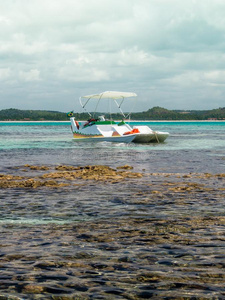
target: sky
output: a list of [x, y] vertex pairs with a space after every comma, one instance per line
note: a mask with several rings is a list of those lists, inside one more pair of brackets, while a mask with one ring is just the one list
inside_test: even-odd
[[[138, 95], [134, 111], [145, 111], [155, 106], [171, 109], [189, 110], [194, 109], [201, 110], [225, 107], [225, 0], [53, 0], [0, 0], [0, 110], [9, 108], [50, 110], [66, 112], [72, 110], [80, 113], [79, 97], [106, 91], [116, 91], [133, 92]], [[124, 104], [125, 111], [130, 110], [130, 104], [128, 99]]]

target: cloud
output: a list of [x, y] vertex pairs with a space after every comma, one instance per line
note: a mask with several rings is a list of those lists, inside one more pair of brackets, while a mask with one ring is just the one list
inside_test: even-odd
[[36, 69], [32, 69], [28, 71], [20, 71], [19, 74], [19, 78], [23, 81], [27, 82], [38, 81], [40, 80], [40, 71]]
[[3, 81], [8, 79], [9, 78], [10, 78], [11, 73], [9, 68], [1, 68], [0, 71], [0, 80]]
[[223, 106], [225, 58], [224, 52], [225, 44], [225, 22], [224, 18], [225, 8], [225, 2], [221, 0], [182, 0], [69, 0], [34, 0], [30, 1], [22, 0], [8, 0], [1, 9], [0, 16], [0, 54], [1, 106], [6, 109], [6, 106], [33, 109], [70, 110], [80, 95], [90, 94], [108, 90], [132, 91], [138, 94], [138, 103], [136, 110], [146, 110], [153, 106], [159, 105], [167, 108], [190, 109], [203, 109], [212, 108], [216, 105]]

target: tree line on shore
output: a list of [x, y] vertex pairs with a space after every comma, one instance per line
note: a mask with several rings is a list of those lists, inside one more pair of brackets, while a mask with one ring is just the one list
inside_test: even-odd
[[[164, 108], [158, 107], [154, 107], [146, 111], [133, 113], [132, 112], [131, 119], [136, 120], [211, 120], [225, 120], [225, 107], [216, 109], [208, 110], [187, 110], [183, 111], [179, 110], [169, 110]], [[11, 108], [9, 109], [0, 110], [0, 120], [3, 121], [60, 121], [65, 121], [69, 119], [67, 113], [55, 111], [37, 110], [22, 110]], [[75, 118], [78, 120], [87, 120], [90, 116], [86, 113], [74, 113]], [[104, 114], [106, 118], [121, 119], [121, 114], [117, 113], [108, 114]], [[97, 113], [94, 115], [99, 115], [104, 113]]]

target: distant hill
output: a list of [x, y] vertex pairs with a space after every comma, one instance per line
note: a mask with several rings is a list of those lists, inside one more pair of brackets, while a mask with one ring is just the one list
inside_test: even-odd
[[[134, 113], [132, 113], [131, 118], [133, 120], [207, 120], [212, 119], [221, 120], [225, 120], [225, 108], [221, 108], [210, 110], [187, 110], [183, 111], [179, 110], [170, 110], [160, 107], [154, 107], [146, 111]], [[118, 114], [112, 114], [113, 118], [118, 119], [122, 117]]]
[[[35, 110], [22, 110], [12, 108], [8, 109], [0, 110], [0, 120], [3, 121], [8, 121], [6, 120], [13, 121], [49, 121], [47, 120], [52, 121], [54, 120], [59, 121], [67, 121], [68, 119], [67, 114], [62, 112], [55, 111]], [[88, 113], [83, 113], [85, 114], [75, 114], [76, 117], [79, 118], [86, 120], [88, 117]]]
[[[154, 107], [146, 111], [133, 113], [132, 112], [131, 119], [136, 120], [207, 120], [212, 119], [221, 120], [225, 120], [225, 107], [211, 110], [187, 110], [183, 111], [179, 110], [169, 110], [164, 108], [158, 107]], [[65, 121], [69, 119], [66, 113], [56, 111], [34, 110], [22, 110], [11, 108], [9, 109], [0, 110], [0, 121], [37, 121], [49, 121], [53, 120], [58, 121]], [[74, 115], [77, 120], [87, 120], [89, 117], [87, 113], [75, 113]], [[105, 114], [106, 118], [110, 118], [111, 117], [115, 119], [121, 119], [121, 114]], [[100, 115], [97, 112], [96, 115]]]
[[22, 110], [11, 108], [9, 109], [5, 109], [0, 111], [0, 120], [17, 120], [15, 121], [22, 120], [66, 120], [65, 116], [66, 115], [60, 112], [49, 111], [33, 110]]
[[146, 111], [132, 114], [132, 119], [141, 120], [208, 120], [210, 119], [225, 120], [225, 108], [221, 108], [210, 110], [187, 110], [183, 111], [179, 110], [168, 110], [164, 108], [158, 107], [154, 107]]

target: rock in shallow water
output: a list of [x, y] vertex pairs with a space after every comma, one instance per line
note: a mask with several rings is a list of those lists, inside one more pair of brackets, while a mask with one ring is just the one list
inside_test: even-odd
[[[54, 190], [42, 188], [28, 191], [19, 189], [2, 191], [6, 198], [0, 203], [4, 205], [8, 201], [7, 205], [3, 207], [2, 212], [21, 216], [31, 220], [31, 216], [45, 217], [47, 213], [58, 217], [63, 209], [63, 216], [73, 221], [69, 224], [20, 224], [18, 218], [16, 223], [1, 225], [1, 245], [2, 254], [0, 264], [0, 270], [3, 277], [0, 278], [0, 291], [19, 294], [30, 299], [55, 299], [59, 300], [90, 299], [138, 299], [180, 297], [179, 299], [192, 296], [204, 299], [212, 297], [223, 299], [225, 277], [223, 269], [224, 249], [224, 201], [223, 178], [218, 180], [217, 176], [191, 175], [186, 177], [175, 174], [161, 174], [147, 175], [141, 180], [125, 180], [117, 186], [98, 184], [96, 180], [85, 186], [78, 192], [71, 189]], [[47, 178], [42, 180], [55, 180], [59, 183], [68, 180], [69, 184], [73, 184], [75, 170], [52, 170], [48, 173], [60, 174], [59, 178]], [[32, 178], [39, 180], [45, 171], [33, 169], [30, 174], [38, 173]], [[70, 218], [74, 212], [79, 212], [79, 219]], [[81, 175], [92, 168], [78, 169]], [[61, 178], [61, 173], [72, 179]], [[76, 178], [77, 181], [86, 182], [83, 178]], [[116, 176], [121, 179], [120, 170]], [[176, 191], [169, 190], [177, 186]], [[9, 182], [13, 178], [8, 176]], [[155, 189], [158, 193], [152, 193]]]
[[[121, 181], [127, 178], [141, 178], [143, 174], [127, 171], [119, 171], [104, 165], [99, 165], [79, 167], [69, 166], [62, 166], [64, 165], [55, 167], [56, 172], [52, 172], [46, 173], [42, 175], [29, 177], [0, 174], [0, 188], [29, 188], [52, 187], [56, 188], [68, 186], [74, 181], [78, 179], [87, 180], [91, 180], [103, 182], [111, 182], [113, 183]], [[32, 171], [38, 171], [49, 170], [49, 167], [45, 166], [36, 166], [24, 165]], [[129, 166], [117, 167], [126, 170], [133, 168]], [[67, 182], [70, 181], [70, 183]]]

